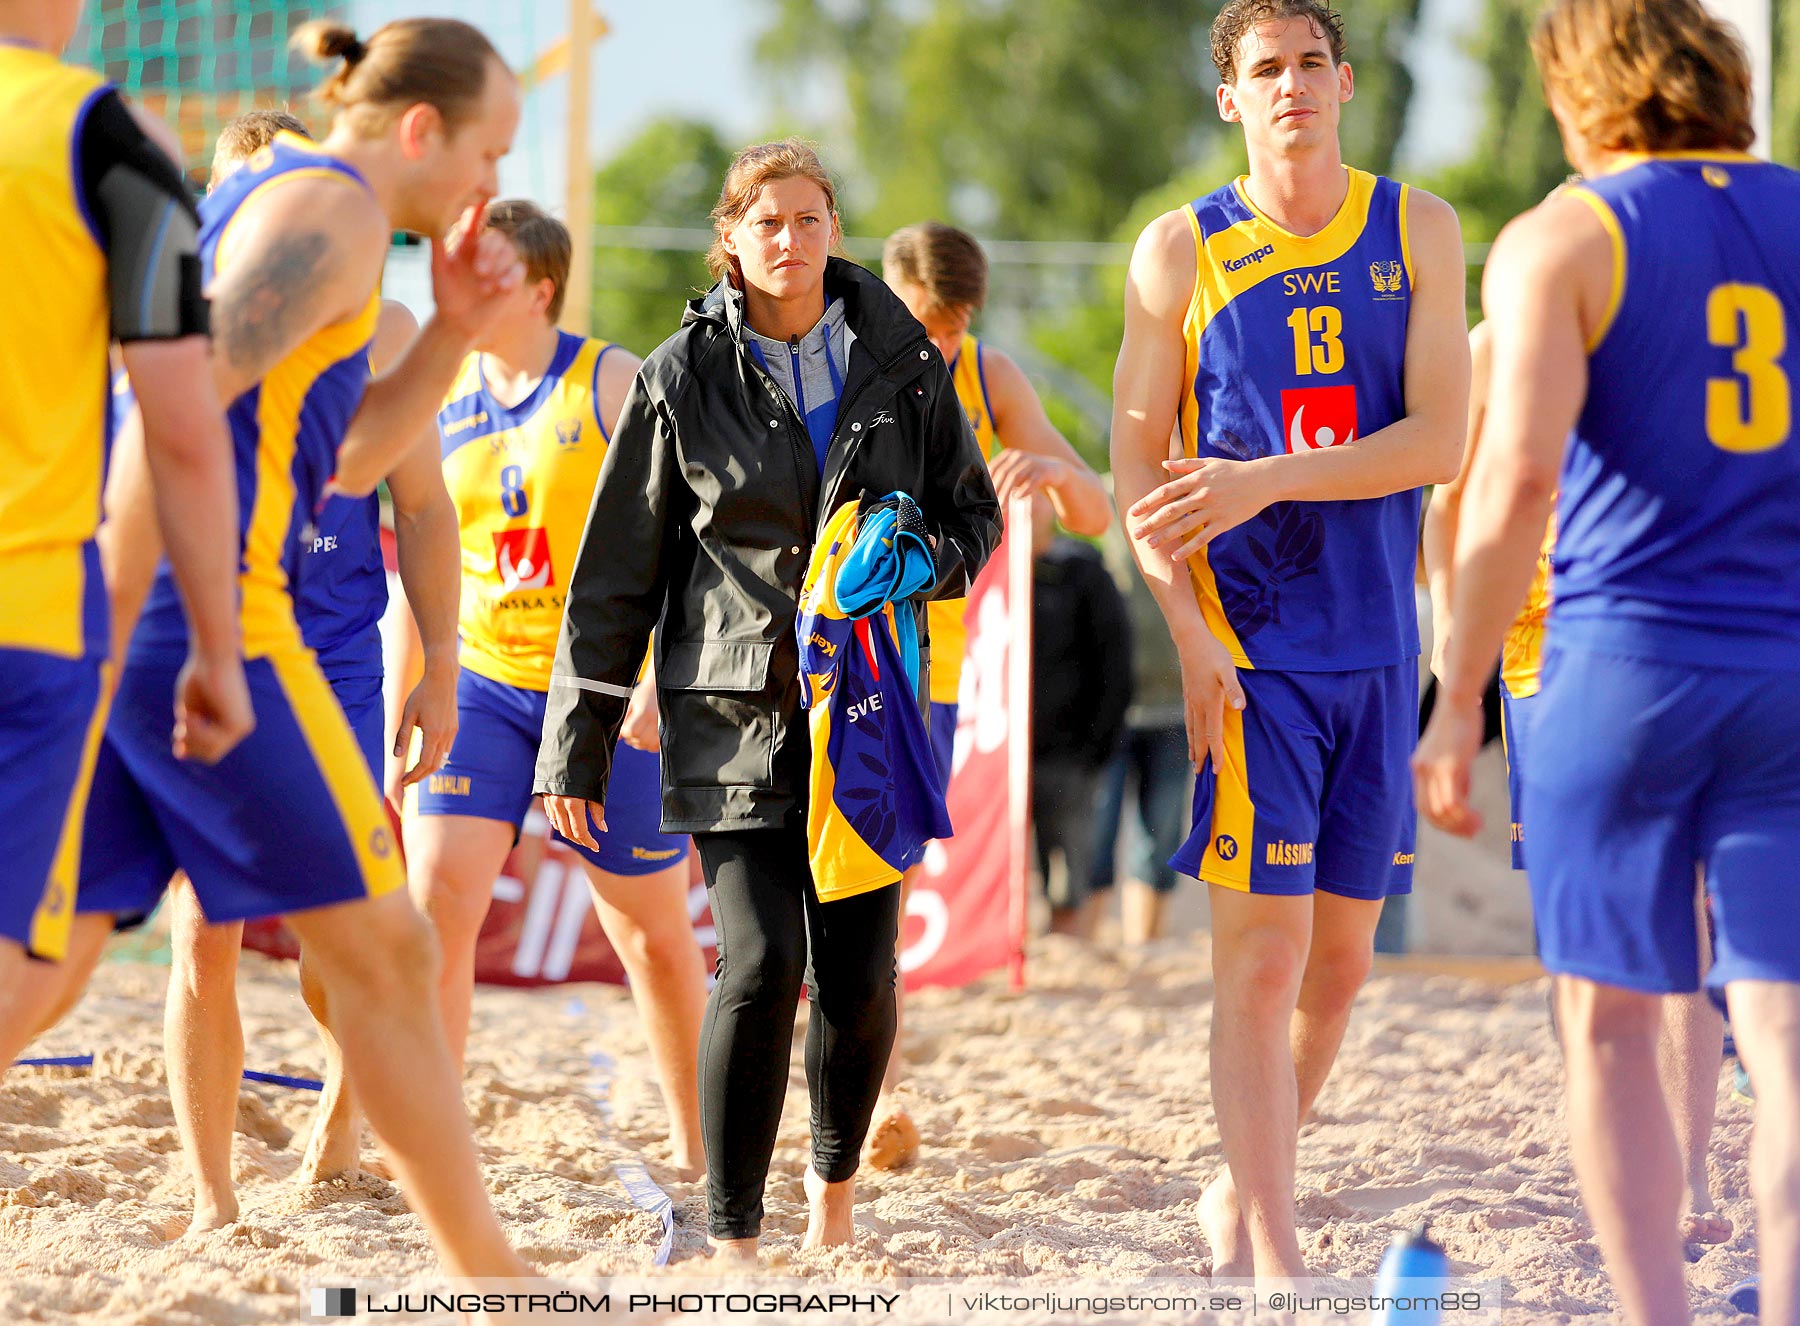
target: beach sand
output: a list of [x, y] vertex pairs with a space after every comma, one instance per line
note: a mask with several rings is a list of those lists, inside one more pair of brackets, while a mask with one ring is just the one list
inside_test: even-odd
[[[1209, 938], [1196, 928], [1136, 955], [1054, 939], [1034, 944], [1025, 992], [1011, 993], [1000, 974], [968, 989], [924, 991], [908, 1004], [908, 1097], [926, 1142], [918, 1163], [898, 1173], [864, 1173], [854, 1248], [803, 1252], [806, 1105], [798, 1038], [768, 1201], [765, 1245], [771, 1274], [859, 1280], [904, 1276], [1202, 1277], [1210, 1258], [1195, 1226], [1196, 1199], [1219, 1162], [1208, 1092]], [[431, 1266], [422, 1226], [382, 1178], [300, 1189], [290, 1179], [304, 1147], [311, 1094], [266, 1085], [244, 1088], [235, 1153], [245, 1215], [233, 1228], [170, 1242], [185, 1223], [189, 1197], [160, 1061], [160, 1006], [168, 969], [140, 960], [107, 962], [82, 1007], [33, 1054], [98, 1052], [96, 1070], [15, 1070], [0, 1081], [0, 1321], [157, 1323], [163, 1326], [300, 1320], [299, 1287], [331, 1278], [416, 1275]], [[1509, 1323], [1615, 1319], [1616, 1309], [1576, 1199], [1561, 1122], [1559, 1058], [1546, 1024], [1544, 980], [1513, 981], [1530, 963], [1448, 964], [1414, 959], [1384, 965], [1366, 989], [1317, 1117], [1300, 1135], [1301, 1244], [1318, 1274], [1371, 1275], [1394, 1232], [1427, 1218], [1460, 1273], [1505, 1280]], [[646, 1271], [661, 1225], [631, 1205], [614, 1167], [641, 1158], [674, 1199], [678, 1224], [671, 1273], [704, 1273], [704, 1203], [699, 1185], [675, 1183], [667, 1164], [664, 1114], [629, 997], [621, 988], [478, 992], [466, 1092], [498, 1209], [525, 1255], [548, 1271], [585, 1276]], [[1754, 1269], [1746, 1169], [1750, 1109], [1723, 1092], [1712, 1153], [1715, 1192], [1738, 1231], [1730, 1244], [1704, 1251], [1689, 1272], [1700, 1322], [1737, 1322], [1721, 1291]], [[250, 1068], [315, 1076], [320, 1062], [289, 965], [246, 954], [242, 982]], [[596, 1083], [595, 1051], [615, 1060], [609, 1083]]]

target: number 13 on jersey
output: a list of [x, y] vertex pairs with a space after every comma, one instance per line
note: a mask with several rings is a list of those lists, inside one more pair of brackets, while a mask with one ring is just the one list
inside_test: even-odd
[[1344, 369], [1345, 358], [1342, 340], [1343, 321], [1341, 312], [1336, 306], [1322, 305], [1309, 308], [1295, 308], [1286, 323], [1293, 332], [1296, 375], [1304, 376], [1314, 374], [1334, 374]]

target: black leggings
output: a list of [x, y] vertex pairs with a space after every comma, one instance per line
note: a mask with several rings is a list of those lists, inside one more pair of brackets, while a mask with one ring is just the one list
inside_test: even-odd
[[901, 890], [895, 885], [821, 905], [814, 894], [804, 823], [772, 829], [701, 833], [695, 836], [718, 936], [717, 980], [708, 1002], [701, 1032], [699, 1073], [710, 1235], [721, 1240], [756, 1237], [763, 1217], [763, 1193], [783, 1107], [798, 998], [804, 980], [811, 1004], [804, 1059], [811, 1098], [812, 1168], [829, 1183], [854, 1175], [896, 1032], [895, 955]]

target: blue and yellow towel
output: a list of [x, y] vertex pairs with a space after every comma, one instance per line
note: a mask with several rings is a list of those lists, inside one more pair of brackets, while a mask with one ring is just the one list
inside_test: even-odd
[[808, 568], [798, 621], [803, 706], [808, 709], [812, 747], [808, 825], [810, 858], [817, 896], [826, 903], [898, 882], [904, 870], [921, 860], [929, 840], [950, 836], [949, 818], [918, 697], [918, 643], [914, 610], [906, 600], [933, 582], [936, 567], [916, 505], [902, 493], [872, 505], [846, 503], [831, 517]]

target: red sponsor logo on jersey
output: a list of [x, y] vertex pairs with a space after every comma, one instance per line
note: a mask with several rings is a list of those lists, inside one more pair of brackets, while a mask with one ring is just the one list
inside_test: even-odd
[[507, 594], [518, 590], [544, 588], [555, 584], [548, 533], [540, 527], [496, 532], [494, 538], [497, 571]]
[[1355, 389], [1353, 384], [1283, 390], [1281, 396], [1285, 450], [1290, 453], [1321, 449], [1354, 440], [1357, 434], [1357, 413]]

